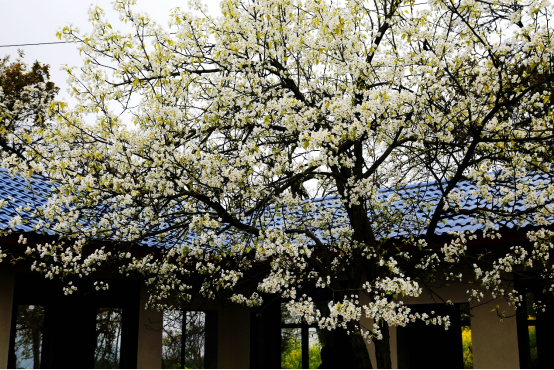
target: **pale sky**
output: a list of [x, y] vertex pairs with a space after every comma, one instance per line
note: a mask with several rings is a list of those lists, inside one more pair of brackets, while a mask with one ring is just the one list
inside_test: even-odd
[[[120, 23], [112, 7], [111, 0], [0, 0], [0, 11], [2, 18], [0, 25], [0, 45], [23, 44], [59, 41], [56, 36], [56, 32], [62, 27], [71, 23], [79, 27], [81, 32], [88, 32], [90, 29], [87, 10], [91, 4], [99, 6], [105, 10], [108, 18], [115, 29], [119, 28]], [[59, 70], [61, 65], [80, 66], [81, 60], [74, 44], [55, 44], [48, 45], [18, 47], [25, 51], [25, 62], [30, 64], [36, 60], [50, 65], [51, 79], [61, 88], [60, 97], [67, 98], [66, 91], [67, 87], [65, 73]], [[187, 10], [187, 0], [137, 0], [137, 8], [147, 13], [162, 25], [167, 26], [171, 9], [177, 7]], [[13, 60], [17, 55], [17, 47], [0, 47], [0, 57], [11, 55]], [[211, 14], [219, 14], [219, 0], [204, 0]]]

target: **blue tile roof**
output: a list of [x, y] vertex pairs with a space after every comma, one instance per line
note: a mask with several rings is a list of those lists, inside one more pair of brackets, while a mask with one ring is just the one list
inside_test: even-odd
[[[33, 215], [34, 209], [41, 206], [46, 203], [48, 193], [50, 192], [51, 186], [48, 182], [37, 179], [30, 182], [26, 179], [19, 177], [13, 177], [3, 169], [0, 169], [0, 200], [9, 202], [4, 207], [0, 208], [0, 230], [8, 229], [10, 220], [15, 216], [19, 215], [28, 222], [15, 226], [14, 232], [31, 232], [38, 221]], [[20, 207], [21, 212], [17, 212]]]
[[[398, 189], [390, 188], [379, 191], [378, 200], [385, 201], [390, 195], [395, 195], [398, 199], [390, 203], [386, 202], [388, 206], [384, 209], [373, 210], [368, 206], [370, 219], [374, 228], [374, 233], [381, 238], [385, 237], [391, 239], [425, 235], [427, 231], [427, 224], [430, 220], [441, 198], [442, 193], [447, 186], [446, 182], [429, 182], [410, 185]], [[530, 206], [525, 205], [521, 199], [501, 206], [499, 199], [503, 196], [502, 189], [493, 189], [492, 200], [487, 201], [474, 193], [478, 190], [477, 186], [469, 181], [460, 181], [454, 191], [463, 194], [460, 211], [473, 211], [477, 208], [491, 210], [504, 210], [513, 212], [524, 211]], [[484, 226], [483, 218], [475, 214], [471, 215], [461, 214], [459, 210], [450, 212], [447, 210], [435, 230], [435, 236], [447, 236], [454, 232], [483, 230]], [[317, 218], [317, 213], [323, 210], [332, 210], [334, 221], [347, 223], [347, 214], [336, 195], [307, 201], [317, 203], [317, 211], [309, 213], [293, 212], [304, 217]], [[532, 212], [518, 217], [504, 217], [497, 216], [491, 226], [495, 229], [511, 228], [520, 228], [537, 225], [534, 219], [536, 214]], [[552, 184], [551, 178], [544, 174], [525, 177], [517, 181], [521, 184], [528, 184], [537, 191], [542, 190]], [[268, 219], [272, 219], [271, 226], [280, 228], [283, 224], [283, 217], [271, 215]], [[554, 224], [554, 206], [551, 202], [547, 221], [550, 225]], [[392, 224], [384, 223], [396, 217], [396, 222]], [[321, 233], [317, 230], [310, 230], [319, 237]], [[387, 213], [387, 217], [381, 217], [383, 213]]]
[[[431, 182], [411, 185], [398, 189], [384, 189], [379, 192], [378, 199], [383, 200], [394, 194], [398, 199], [381, 209], [368, 211], [377, 236], [391, 238], [424, 235], [426, 231], [426, 224], [440, 199], [445, 183]], [[31, 220], [27, 223], [17, 226], [14, 231], [23, 232], [31, 232], [37, 221], [32, 218], [33, 209], [45, 203], [51, 186], [48, 182], [38, 179], [31, 181], [17, 177], [13, 177], [5, 171], [0, 171], [0, 199], [9, 201], [9, 204], [0, 209], [0, 229], [7, 229], [9, 221], [18, 214], [15, 210], [19, 207], [27, 207], [31, 209], [20, 213], [23, 217]], [[297, 226], [304, 221], [313, 221], [325, 212], [331, 216], [335, 227], [348, 223], [345, 210], [337, 196], [330, 196], [306, 201], [303, 203], [315, 206], [314, 212], [300, 208], [292, 210], [281, 208], [276, 212], [273, 206], [269, 207], [256, 224], [271, 228], [287, 228], [291, 219]], [[475, 231], [483, 228], [483, 222], [474, 215], [461, 215], [454, 212], [450, 214], [446, 214], [437, 227], [435, 234], [441, 236], [460, 231]], [[463, 194], [462, 209], [468, 211], [483, 207], [490, 209], [501, 209], [501, 204], [495, 204], [495, 200], [501, 195], [503, 189], [498, 189], [489, 202], [471, 192], [477, 190], [477, 186], [469, 181], [461, 181], [455, 190]], [[495, 219], [494, 228], [510, 228], [531, 226], [535, 225], [533, 214], [517, 219]], [[546, 175], [535, 175], [518, 180], [522, 183], [526, 183], [537, 189], [552, 185], [551, 179]], [[524, 210], [527, 206], [520, 201], [506, 205], [516, 211]], [[312, 228], [311, 231], [323, 241], [327, 240], [325, 231]], [[550, 206], [551, 213], [547, 220], [549, 224], [554, 224], [554, 206]], [[143, 242], [151, 246], [161, 246], [160, 242], [151, 239]], [[192, 241], [196, 239], [196, 235], [189, 232], [185, 239]], [[385, 224], [383, 220], [390, 220], [391, 216], [396, 217], [396, 222]], [[165, 246], [177, 244], [174, 239]], [[387, 217], [382, 217], [383, 213], [387, 213]]]

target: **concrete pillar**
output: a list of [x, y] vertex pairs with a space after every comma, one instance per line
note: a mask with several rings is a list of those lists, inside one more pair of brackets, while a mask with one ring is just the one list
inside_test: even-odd
[[393, 369], [397, 369], [398, 367], [398, 362], [397, 341], [397, 328], [398, 327], [394, 326], [393, 327], [389, 327], [390, 338], [391, 360], [391, 364]]
[[471, 328], [473, 351], [473, 364], [475, 369], [482, 368], [519, 368], [518, 336], [517, 335], [516, 318], [512, 317], [505, 319], [501, 323], [499, 317], [492, 311], [498, 304], [500, 312], [505, 311], [507, 316], [515, 315], [515, 310], [502, 299], [497, 299], [490, 302], [472, 309]]
[[[398, 368], [397, 351], [396, 327], [392, 326], [393, 327], [389, 327], [389, 339], [391, 354], [391, 364], [393, 369]], [[373, 367], [376, 368], [377, 365], [376, 360], [374, 341], [372, 340], [371, 344], [366, 344]], [[373, 327], [373, 321], [365, 317], [363, 313], [360, 323], [363, 329], [364, 328], [370, 331]], [[361, 294], [360, 299], [361, 305], [366, 305], [370, 303], [369, 297], [365, 294]]]
[[13, 273], [0, 272], [0, 368], [7, 368], [10, 340], [11, 325], [13, 302], [15, 277]]
[[229, 304], [220, 309], [218, 321], [218, 368], [250, 368], [250, 308], [238, 305]]
[[141, 287], [140, 298], [139, 326], [138, 331], [138, 343], [137, 368], [141, 369], [146, 368], [152, 368], [157, 369], [161, 368], [162, 358], [163, 313], [150, 309], [146, 310], [147, 295], [144, 283]]

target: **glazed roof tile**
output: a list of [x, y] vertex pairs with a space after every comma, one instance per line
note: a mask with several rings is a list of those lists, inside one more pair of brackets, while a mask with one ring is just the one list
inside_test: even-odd
[[[33, 216], [33, 209], [41, 206], [46, 203], [48, 193], [50, 192], [51, 186], [48, 182], [37, 179], [30, 182], [26, 179], [19, 177], [12, 177], [9, 173], [4, 170], [0, 170], [0, 200], [9, 202], [4, 207], [0, 208], [0, 229], [4, 230], [9, 228], [9, 223], [13, 217], [19, 215], [28, 221], [15, 227], [14, 231], [19, 232], [31, 232], [38, 221]], [[19, 207], [21, 212], [17, 212]]]
[[[369, 215], [377, 231], [377, 235], [383, 235], [389, 238], [401, 238], [416, 233], [422, 235], [426, 232], [425, 221], [429, 219], [441, 197], [442, 189], [446, 183], [431, 182], [411, 185], [398, 189], [384, 189], [379, 192], [378, 199], [384, 200], [393, 193], [399, 198], [387, 207]], [[0, 209], [0, 229], [7, 229], [12, 218], [18, 214], [17, 208], [30, 208], [19, 213], [23, 217], [30, 221], [17, 226], [14, 231], [19, 232], [32, 232], [37, 220], [32, 218], [33, 209], [45, 204], [52, 185], [48, 182], [38, 179], [29, 180], [18, 177], [13, 177], [5, 171], [0, 171], [0, 200], [6, 200], [10, 202]], [[300, 221], [304, 216], [311, 220], [318, 218], [323, 211], [330, 213], [334, 222], [338, 225], [346, 223], [347, 216], [345, 210], [337, 196], [329, 196], [306, 201], [312, 203], [316, 211], [305, 211], [298, 208], [288, 213], [288, 218], [268, 208], [261, 219], [266, 226], [275, 228], [286, 227], [291, 216]], [[464, 231], [474, 231], [484, 228], [482, 223], [475, 215], [446, 214], [437, 227], [435, 234], [439, 236]], [[455, 190], [462, 194], [462, 210], [470, 211], [478, 207], [483, 207], [495, 209], [501, 206], [494, 203], [495, 195], [501, 195], [501, 188], [492, 197], [493, 201], [487, 201], [471, 192], [477, 190], [477, 186], [469, 181], [461, 181]], [[516, 220], [509, 219], [494, 224], [495, 229], [534, 226], [533, 216]], [[551, 184], [551, 179], [545, 175], [536, 175], [523, 178], [519, 182], [530, 184], [538, 190]], [[401, 221], [391, 225], [379, 225], [381, 211], [397, 215]], [[515, 211], [525, 210], [526, 205], [520, 201], [509, 205]], [[161, 246], [159, 242], [147, 239], [146, 244], [153, 246]], [[315, 235], [324, 239], [322, 230], [312, 229]], [[547, 223], [554, 224], [554, 205], [551, 214]], [[196, 237], [189, 233], [186, 238], [190, 240]], [[380, 226], [384, 233], [379, 234]]]

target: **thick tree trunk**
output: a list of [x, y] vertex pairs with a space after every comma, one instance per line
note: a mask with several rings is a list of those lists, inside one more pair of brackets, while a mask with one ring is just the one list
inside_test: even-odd
[[[376, 360], [375, 368], [380, 369], [391, 369], [392, 367], [390, 345], [389, 327], [385, 325], [381, 330], [384, 339], [374, 341]], [[373, 368], [373, 367], [365, 341], [360, 333], [355, 333], [349, 325], [350, 333], [349, 338], [356, 364], [358, 368]]]
[[353, 352], [354, 358], [358, 368], [362, 369], [363, 368], [372, 369], [373, 367], [365, 341], [361, 334], [351, 330], [349, 335], [348, 335]]
[[381, 332], [383, 335], [383, 339], [375, 341], [375, 356], [377, 364], [377, 368], [382, 369], [391, 369], [392, 365], [390, 349], [390, 341], [389, 328], [386, 324], [381, 326]]
[[[370, 246], [377, 249], [377, 242], [365, 205], [365, 199], [360, 198], [358, 203], [346, 208], [353, 232], [353, 240], [362, 245]], [[372, 265], [367, 262], [366, 257], [361, 254], [359, 249], [354, 249], [352, 253], [352, 258], [346, 270], [349, 281], [349, 289], [360, 289], [362, 276], [365, 275], [369, 282], [373, 282], [378, 277], [378, 273], [376, 265]], [[389, 369], [392, 367], [391, 358], [389, 332], [389, 327], [385, 324], [381, 329], [383, 340], [374, 340], [376, 359], [376, 368], [385, 369]], [[354, 350], [356, 360], [359, 368], [372, 368], [370, 357], [364, 340], [361, 334], [355, 334], [350, 327], [350, 332], [352, 349]], [[339, 173], [345, 178], [349, 178], [352, 174], [350, 169], [345, 167], [336, 167], [332, 170]], [[339, 180], [337, 183], [337, 189], [343, 198], [348, 199], [347, 189], [344, 183]], [[359, 161], [363, 159], [361, 143], [355, 143], [355, 157]], [[356, 174], [358, 178], [362, 178], [362, 170], [361, 161], [356, 166]]]
[[389, 329], [388, 325], [385, 324], [380, 326], [381, 332], [383, 336], [382, 340], [375, 340], [374, 345], [375, 343], [375, 352], [376, 356], [377, 368], [382, 369], [391, 369], [392, 367], [391, 359], [390, 340]]
[[41, 339], [40, 335], [41, 335], [39, 328], [35, 327], [34, 327], [32, 331], [32, 340], [33, 362], [33, 368], [37, 369], [40, 368], [40, 359]]

